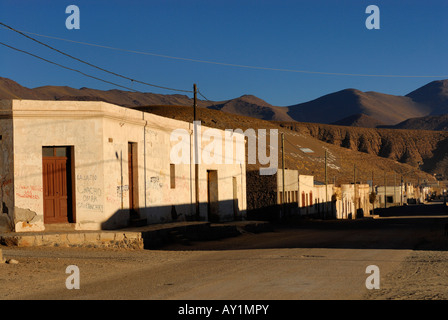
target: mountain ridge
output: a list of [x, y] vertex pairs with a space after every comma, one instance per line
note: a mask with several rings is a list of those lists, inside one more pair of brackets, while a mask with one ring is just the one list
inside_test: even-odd
[[[444, 121], [443, 115], [448, 113], [448, 80], [435, 80], [403, 96], [392, 95], [371, 91], [364, 92], [353, 88], [345, 89], [324, 95], [313, 100], [285, 107], [275, 106], [253, 95], [248, 94], [232, 99], [220, 101], [212, 101], [197, 99], [198, 107], [212, 109], [234, 114], [248, 116], [264, 120], [309, 122], [316, 123], [346, 125], [358, 127], [386, 127], [408, 128], [412, 125], [414, 129], [431, 129], [424, 117], [432, 116], [431, 121], [434, 125], [432, 129], [437, 130], [447, 130], [445, 125], [435, 125]], [[83, 87], [79, 89], [72, 88], [68, 86], [54, 86], [50, 85], [37, 87], [33, 89], [27, 88], [10, 79], [0, 77], [0, 99], [76, 100], [87, 101], [85, 100], [103, 101], [131, 108], [152, 105], [174, 105], [193, 106], [193, 98], [183, 94], [158, 94], [147, 92], [134, 92], [115, 89], [107, 90], [100, 90]], [[405, 127], [403, 122], [409, 119], [418, 119], [422, 122], [415, 120], [408, 122]]]
[[[438, 132], [428, 132], [422, 135], [417, 130], [402, 130], [399, 139], [393, 139], [394, 130], [390, 129], [387, 136], [377, 129], [358, 128], [339, 126], [333, 126], [321, 124], [283, 121], [282, 127], [275, 121], [270, 121], [242, 115], [237, 115], [227, 111], [231, 108], [237, 108], [238, 103], [254, 104], [262, 108], [270, 108], [269, 104], [256, 97], [249, 95], [245, 95], [238, 98], [219, 102], [198, 101], [198, 118], [206, 125], [223, 129], [249, 128], [280, 129], [287, 123], [296, 126], [286, 133], [288, 141], [293, 143], [295, 147], [287, 154], [286, 161], [287, 168], [298, 168], [305, 174], [315, 175], [317, 179], [323, 179], [320, 160], [325, 149], [332, 150], [339, 160], [334, 165], [340, 167], [344, 171], [343, 175], [349, 182], [354, 161], [366, 163], [364, 171], [370, 171], [373, 164], [378, 174], [385, 168], [398, 173], [414, 170], [416, 176], [420, 173], [414, 160], [422, 159], [425, 163], [425, 171], [430, 173], [441, 172], [447, 168], [448, 158], [442, 153], [447, 146], [448, 140], [446, 136]], [[82, 101], [91, 100], [104, 101], [189, 122], [193, 121], [192, 99], [185, 95], [162, 95], [146, 93], [123, 92], [119, 90], [104, 91], [86, 88], [76, 89], [68, 87], [45, 86], [34, 89], [25, 88], [10, 79], [0, 78], [0, 98], [7, 99], [75, 100]], [[319, 150], [321, 157], [308, 159], [301, 154], [299, 146], [309, 148], [315, 151]], [[342, 177], [341, 170], [333, 173]], [[355, 98], [358, 92], [350, 92]], [[417, 144], [423, 144], [424, 148], [419, 148]], [[207, 108], [207, 106], [215, 106], [215, 108]], [[307, 135], [307, 139], [303, 138], [303, 134]]]

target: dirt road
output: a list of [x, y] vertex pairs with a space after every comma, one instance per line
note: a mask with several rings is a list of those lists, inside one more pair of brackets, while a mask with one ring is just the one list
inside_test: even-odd
[[[443, 234], [443, 225], [448, 222], [448, 216], [427, 216], [391, 217], [378, 219], [349, 221], [315, 221], [287, 227], [277, 226], [274, 232], [255, 234], [247, 233], [237, 237], [216, 241], [193, 243], [189, 245], [174, 244], [159, 250], [119, 250], [59, 248], [17, 248], [3, 247], [3, 256], [18, 260], [20, 264], [0, 264], [0, 299], [207, 299], [244, 300], [269, 299], [278, 300], [317, 299], [448, 299], [448, 239]], [[66, 267], [73, 264], [79, 268], [80, 289], [67, 290], [66, 281], [71, 274], [66, 274]], [[366, 289], [366, 280], [369, 276], [365, 270], [370, 264], [379, 267], [379, 289]]]

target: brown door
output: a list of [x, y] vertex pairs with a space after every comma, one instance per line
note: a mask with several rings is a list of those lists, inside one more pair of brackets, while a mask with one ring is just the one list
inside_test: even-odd
[[128, 145], [128, 165], [129, 187], [129, 204], [130, 212], [132, 216], [138, 215], [138, 177], [137, 148], [137, 144], [129, 142]]
[[68, 188], [68, 178], [67, 165], [68, 161], [67, 152], [57, 152], [62, 155], [57, 157], [55, 148], [48, 148], [48, 150], [44, 150], [43, 155], [43, 195], [44, 199], [43, 203], [44, 211], [44, 223], [65, 223], [69, 222], [68, 215], [69, 217], [68, 210], [69, 195]]
[[218, 190], [218, 179], [217, 170], [207, 170], [207, 184], [208, 206], [208, 220], [211, 222], [219, 222], [219, 213]]

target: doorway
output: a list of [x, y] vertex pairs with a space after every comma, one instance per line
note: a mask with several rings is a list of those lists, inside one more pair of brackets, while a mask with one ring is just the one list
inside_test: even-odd
[[128, 182], [129, 194], [129, 205], [130, 215], [132, 219], [138, 217], [138, 210], [139, 206], [138, 195], [138, 163], [137, 159], [138, 155], [137, 144], [138, 143], [130, 142], [128, 144], [128, 176], [129, 184]]
[[239, 207], [238, 204], [238, 194], [237, 190], [238, 188], [237, 177], [232, 177], [233, 193], [233, 206], [234, 220], [238, 220]]
[[73, 223], [75, 219], [74, 199], [73, 190], [74, 190], [73, 183], [74, 181], [73, 176], [74, 172], [73, 163], [73, 147], [61, 146], [54, 146], [50, 147], [42, 147], [43, 196], [44, 224], [61, 223]]
[[218, 177], [217, 170], [207, 170], [207, 181], [208, 209], [208, 221], [213, 222], [219, 222], [219, 213], [218, 190]]

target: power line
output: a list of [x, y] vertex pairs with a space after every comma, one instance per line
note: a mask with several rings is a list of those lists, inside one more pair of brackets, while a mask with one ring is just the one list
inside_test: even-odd
[[71, 55], [53, 47], [25, 34], [25, 33], [15, 29], [1, 22], [0, 24], [9, 29], [33, 41], [37, 42], [37, 43], [57, 52], [63, 55], [80, 62], [102, 71], [131, 81], [150, 86], [162, 89], [174, 91], [191, 93], [191, 90], [185, 90], [177, 89], [156, 85], [130, 78], [97, 66], [81, 59], [75, 57]]
[[20, 32], [53, 39], [96, 47], [125, 52], [137, 54], [154, 56], [163, 58], [186, 61], [193, 62], [210, 64], [241, 68], [261, 70], [285, 72], [298, 73], [311, 74], [326, 75], [345, 76], [368, 77], [404, 78], [446, 78], [448, 75], [397, 75], [375, 74], [342, 73], [332, 72], [325, 72], [305, 70], [301, 70], [278, 68], [245, 65], [228, 63], [196, 59], [166, 55], [149, 52], [145, 52], [126, 49], [90, 43], [72, 40], [24, 31], [20, 31]]
[[207, 101], [212, 104], [212, 105], [208, 107], [212, 107], [216, 105], [216, 102], [214, 102], [210, 100], [206, 97], [198, 90], [197, 93]]
[[108, 81], [91, 75], [85, 73], [79, 70], [68, 67], [52, 61], [46, 59], [31, 53], [24, 50], [19, 49], [1, 42], [0, 43], [0, 44], [16, 51], [21, 52], [39, 59], [49, 63], [60, 67], [65, 69], [79, 73], [87, 77], [100, 81], [120, 87], [131, 91], [138, 92], [137, 90]]

